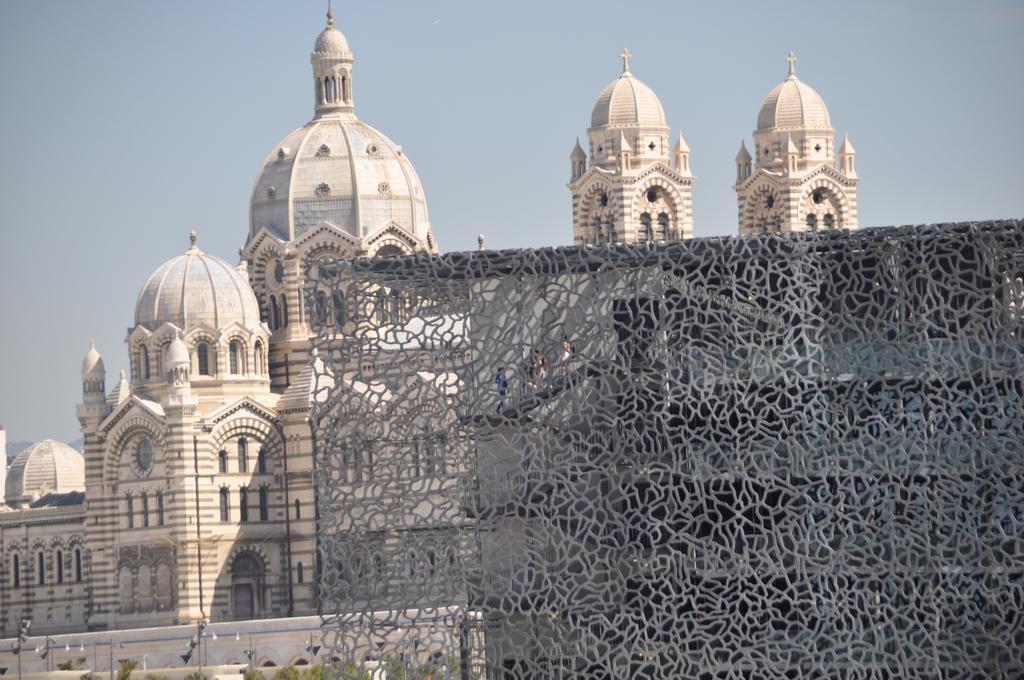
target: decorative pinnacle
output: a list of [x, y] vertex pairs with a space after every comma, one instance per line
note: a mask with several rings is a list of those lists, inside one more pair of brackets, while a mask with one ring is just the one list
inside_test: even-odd
[[328, 0], [328, 10], [326, 15], [327, 21], [327, 26], [333, 26], [334, 15], [330, 0]]
[[786, 58], [788, 65], [788, 77], [795, 77], [795, 65], [797, 58], [791, 50]]
[[197, 233], [195, 229], [190, 232], [190, 247], [197, 247]]
[[632, 56], [628, 49], [629, 48], [624, 48], [622, 53], [619, 55], [623, 62], [623, 73], [629, 73], [629, 60]]
[[478, 237], [478, 249], [482, 251], [482, 250], [486, 249], [484, 247], [485, 240], [483, 234], [479, 234]]

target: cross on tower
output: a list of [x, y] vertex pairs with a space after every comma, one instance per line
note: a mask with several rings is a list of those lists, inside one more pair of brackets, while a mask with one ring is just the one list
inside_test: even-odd
[[789, 71], [788, 76], [795, 76], [795, 65], [797, 58], [792, 50], [786, 58], [787, 63], [788, 62]]
[[619, 56], [623, 61], [623, 73], [629, 72], [629, 60], [632, 56], [627, 47], [623, 51]]

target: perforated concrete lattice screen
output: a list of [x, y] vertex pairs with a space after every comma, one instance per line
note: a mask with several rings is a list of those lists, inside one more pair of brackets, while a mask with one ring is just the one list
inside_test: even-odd
[[1018, 221], [613, 246], [477, 252], [315, 263], [307, 299], [317, 327], [315, 436], [325, 639], [342, 663], [387, 668], [393, 677], [485, 678], [1020, 678], [1024, 673], [1024, 343], [1024, 229]]

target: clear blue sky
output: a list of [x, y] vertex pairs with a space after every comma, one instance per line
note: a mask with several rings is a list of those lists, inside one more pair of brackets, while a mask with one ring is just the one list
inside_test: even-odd
[[[749, 139], [761, 100], [786, 75], [785, 53], [796, 51], [798, 75], [823, 94], [838, 132], [848, 131], [858, 153], [860, 219], [863, 226], [1024, 216], [1024, 187], [1019, 169], [1024, 152], [1024, 2], [690, 2], [413, 0], [348, 3], [338, 0], [334, 9], [355, 55], [354, 93], [358, 115], [404, 146], [425, 185], [435, 232], [442, 250], [474, 249], [480, 231], [493, 248], [566, 244], [571, 242], [568, 156], [576, 136], [584, 136], [595, 96], [620, 73], [619, 51], [630, 48], [632, 71], [659, 94], [673, 130], [682, 130], [693, 152], [695, 233], [699, 236], [735, 233], [734, 158], [741, 138]], [[185, 250], [189, 230], [198, 229], [202, 248], [234, 262], [247, 233], [249, 191], [264, 157], [284, 135], [312, 117], [309, 53], [323, 22], [325, 1], [1, 1], [0, 6], [0, 376], [0, 419], [10, 439], [75, 438], [80, 361], [92, 337], [105, 358], [109, 387], [127, 364], [124, 341], [139, 288], [160, 262]]]

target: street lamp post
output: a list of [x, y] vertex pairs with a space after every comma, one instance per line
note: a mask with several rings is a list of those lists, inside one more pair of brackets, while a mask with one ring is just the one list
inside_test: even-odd
[[17, 641], [13, 650], [17, 656], [18, 666], [18, 678], [21, 680], [22, 676], [22, 664], [21, 653], [24, 645], [28, 640], [30, 627], [32, 622], [30, 618], [22, 616], [19, 625], [19, 633]]

